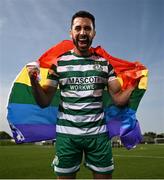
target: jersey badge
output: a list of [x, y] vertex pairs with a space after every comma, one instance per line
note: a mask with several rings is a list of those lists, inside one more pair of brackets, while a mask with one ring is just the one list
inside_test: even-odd
[[93, 70], [102, 71], [103, 69], [103, 68], [99, 63], [95, 63], [93, 67], [95, 69]]

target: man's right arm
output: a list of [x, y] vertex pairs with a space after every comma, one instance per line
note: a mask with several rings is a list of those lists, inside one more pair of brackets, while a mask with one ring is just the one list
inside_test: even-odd
[[35, 70], [30, 70], [28, 73], [29, 75], [32, 87], [33, 94], [35, 99], [37, 103], [40, 107], [44, 108], [50, 105], [50, 104], [57, 89], [57, 87], [47, 85], [43, 86], [40, 85], [35, 75]]

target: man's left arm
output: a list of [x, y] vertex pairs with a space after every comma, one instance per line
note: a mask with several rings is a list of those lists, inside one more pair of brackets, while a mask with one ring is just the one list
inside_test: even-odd
[[123, 106], [127, 104], [129, 99], [132, 92], [135, 88], [136, 84], [135, 86], [128, 87], [127, 89], [123, 90], [121, 89], [121, 85], [117, 78], [113, 80], [108, 82], [108, 90], [113, 100], [114, 104], [119, 106]]

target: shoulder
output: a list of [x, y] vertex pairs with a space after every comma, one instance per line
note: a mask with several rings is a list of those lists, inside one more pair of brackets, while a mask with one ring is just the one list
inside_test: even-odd
[[68, 51], [64, 53], [57, 57], [59, 58], [63, 56], [73, 55], [72, 54], [72, 52], [70, 51]]
[[68, 51], [64, 53], [57, 57], [58, 60], [62, 60], [64, 58], [72, 55], [72, 52], [70, 51]]
[[[69, 51], [65, 53], [60, 55], [61, 56], [58, 56], [57, 62], [59, 63], [57, 64], [64, 63], [68, 63], [68, 61], [74, 60], [79, 58], [77, 57], [76, 57], [72, 51]], [[63, 62], [62, 63], [62, 61], [63, 61]]]

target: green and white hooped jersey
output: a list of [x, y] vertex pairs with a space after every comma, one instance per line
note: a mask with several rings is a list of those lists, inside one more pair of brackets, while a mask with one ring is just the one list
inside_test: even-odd
[[102, 96], [103, 91], [108, 82], [116, 78], [112, 65], [105, 59], [101, 57], [94, 54], [88, 57], [81, 57], [75, 54], [71, 50], [58, 58], [57, 65], [52, 65], [49, 71], [47, 78], [47, 84], [53, 86], [59, 85], [61, 92], [61, 101], [59, 107], [58, 118], [56, 127], [56, 131], [58, 135], [67, 135], [85, 136], [98, 135], [106, 133], [107, 129], [104, 117], [103, 107]]

